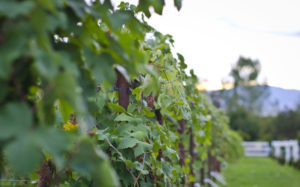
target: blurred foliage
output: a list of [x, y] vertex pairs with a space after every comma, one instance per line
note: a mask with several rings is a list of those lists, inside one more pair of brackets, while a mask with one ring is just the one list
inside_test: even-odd
[[233, 129], [238, 131], [238, 133], [242, 136], [244, 140], [252, 141], [259, 140], [269, 141], [276, 140], [283, 140], [296, 139], [300, 142], [300, 112], [299, 107], [295, 110], [289, 110], [280, 112], [274, 116], [260, 116], [252, 113], [242, 108], [239, 110], [230, 114], [230, 119], [231, 121], [230, 125]]
[[261, 128], [260, 139], [266, 140], [270, 140], [274, 139], [277, 140], [296, 139], [300, 140], [300, 104], [296, 110], [289, 110], [280, 112], [278, 115], [269, 117], [261, 118], [259, 124]]
[[259, 136], [259, 132], [260, 130], [258, 117], [242, 107], [239, 108], [239, 109], [230, 113], [230, 124], [231, 128], [237, 131], [242, 136], [244, 140], [249, 141], [257, 140]]

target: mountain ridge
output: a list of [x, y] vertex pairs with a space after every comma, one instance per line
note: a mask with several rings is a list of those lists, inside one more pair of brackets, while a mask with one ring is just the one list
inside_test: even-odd
[[[291, 110], [296, 110], [298, 106], [299, 104], [300, 106], [300, 90], [294, 89], [288, 89], [272, 86], [262, 85], [264, 86], [254, 86], [257, 87], [265, 87], [267, 91], [268, 95], [262, 102], [262, 114], [263, 116], [276, 115], [280, 112]], [[208, 92], [208, 94], [213, 100], [213, 95], [217, 94], [220, 100], [220, 107], [222, 108], [226, 108], [226, 103], [224, 98], [222, 98], [222, 93], [224, 97], [224, 93], [228, 95], [233, 95], [233, 89], [228, 89], [230, 90], [224, 90], [212, 91]], [[241, 91], [242, 89], [238, 90], [238, 94], [244, 96], [246, 92]]]

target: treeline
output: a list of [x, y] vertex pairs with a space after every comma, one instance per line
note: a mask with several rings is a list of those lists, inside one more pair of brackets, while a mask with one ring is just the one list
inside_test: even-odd
[[230, 124], [231, 128], [235, 129], [242, 136], [244, 140], [252, 141], [259, 140], [269, 141], [274, 140], [281, 140], [296, 139], [300, 140], [300, 112], [299, 108], [296, 110], [291, 110], [283, 111], [279, 113], [275, 116], [271, 116], [263, 117], [245, 110], [242, 107], [240, 110], [230, 114], [231, 123]]
[[300, 142], [300, 107], [298, 106], [296, 110], [289, 110], [280, 112], [278, 115], [269, 117], [261, 118], [259, 121], [259, 139], [264, 140], [277, 140], [294, 139], [298, 139]]

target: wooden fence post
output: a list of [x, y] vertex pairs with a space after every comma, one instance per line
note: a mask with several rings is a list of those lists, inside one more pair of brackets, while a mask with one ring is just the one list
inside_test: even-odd
[[204, 165], [205, 167], [205, 163], [204, 161], [200, 170], [200, 181], [201, 187], [204, 187], [205, 183], [204, 184], [205, 176], [205, 172]]
[[[195, 154], [194, 153], [195, 145], [194, 138], [191, 126], [189, 129], [190, 138], [189, 145], [190, 143], [189, 148], [189, 152], [191, 157], [190, 166], [190, 173], [195, 179], [195, 176], [193, 168]], [[194, 182], [191, 182], [190, 185], [190, 187], [194, 187]]]
[[[179, 154], [180, 158], [179, 163], [181, 167], [182, 165], [182, 168], [185, 164], [185, 154], [184, 143], [183, 145], [182, 141], [181, 139], [178, 145], [179, 147]], [[183, 119], [179, 121], [180, 128], [177, 129], [177, 131], [181, 134], [179, 135], [183, 135], [185, 130], [185, 125], [186, 121]]]
[[129, 104], [129, 92], [130, 84], [122, 74], [116, 68], [115, 70], [117, 74], [117, 78], [116, 85], [118, 89], [118, 95], [119, 101], [118, 101], [120, 106], [122, 106], [126, 111]]

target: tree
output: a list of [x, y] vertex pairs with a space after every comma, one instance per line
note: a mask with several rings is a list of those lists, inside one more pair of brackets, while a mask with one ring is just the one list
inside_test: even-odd
[[261, 68], [260, 62], [257, 60], [253, 60], [249, 58], [239, 57], [238, 61], [237, 61], [236, 65], [233, 66], [231, 71], [230, 74], [234, 80], [234, 88], [236, 88], [241, 85], [248, 85], [246, 86], [252, 85], [256, 85], [257, 83], [257, 78], [260, 72]]
[[258, 138], [260, 132], [258, 123], [258, 116], [261, 112], [263, 101], [269, 95], [267, 86], [263, 85], [262, 86], [258, 85], [257, 80], [259, 74], [261, 69], [261, 66], [259, 61], [248, 58], [240, 57], [237, 62], [232, 68], [230, 74], [234, 80], [234, 84], [233, 93], [228, 92], [224, 92], [226, 100], [227, 110], [230, 117], [230, 126], [234, 129], [240, 132], [241, 135], [247, 140], [254, 140]]

